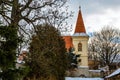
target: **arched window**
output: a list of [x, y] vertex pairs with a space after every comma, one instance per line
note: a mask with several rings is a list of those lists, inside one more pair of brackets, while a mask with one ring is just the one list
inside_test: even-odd
[[82, 43], [80, 41], [78, 44], [78, 51], [82, 51]]

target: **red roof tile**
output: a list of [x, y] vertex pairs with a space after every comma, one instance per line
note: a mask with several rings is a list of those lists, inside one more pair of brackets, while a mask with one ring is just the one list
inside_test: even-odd
[[65, 41], [65, 46], [68, 51], [69, 49], [69, 48], [73, 47], [72, 38], [71, 36], [63, 36], [63, 38]]
[[81, 10], [79, 10], [78, 16], [76, 24], [75, 31], [74, 33], [86, 33], [86, 32], [83, 20]]

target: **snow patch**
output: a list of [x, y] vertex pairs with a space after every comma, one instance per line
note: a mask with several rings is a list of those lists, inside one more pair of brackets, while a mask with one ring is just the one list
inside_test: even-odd
[[73, 36], [89, 36], [85, 33], [74, 33]]
[[105, 80], [102, 78], [85, 78], [73, 77], [66, 77], [65, 80]]
[[89, 72], [95, 72], [100, 73], [102, 71], [100, 70], [89, 70]]
[[78, 68], [90, 68], [87, 66], [78, 66]]
[[120, 74], [120, 68], [118, 69], [109, 75], [104, 78], [109, 78], [114, 76], [118, 74]]

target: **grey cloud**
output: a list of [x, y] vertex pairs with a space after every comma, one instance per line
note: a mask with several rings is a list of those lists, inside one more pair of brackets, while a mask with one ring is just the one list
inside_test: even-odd
[[99, 3], [104, 5], [105, 6], [112, 7], [116, 7], [120, 6], [120, 0], [97, 0]]
[[[78, 2], [80, 3], [78, 4], [82, 6], [82, 10], [83, 8], [85, 12], [83, 13], [89, 14], [87, 13], [91, 14], [96, 13], [100, 13], [106, 9], [109, 8], [113, 9], [118, 8], [120, 7], [120, 0], [79, 0]], [[76, 0], [76, 1], [77, 1], [78, 0]]]

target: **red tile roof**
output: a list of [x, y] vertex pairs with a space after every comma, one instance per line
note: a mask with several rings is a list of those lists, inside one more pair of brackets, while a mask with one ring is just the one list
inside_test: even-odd
[[69, 48], [73, 47], [72, 38], [71, 36], [63, 36], [64, 41], [65, 39], [65, 43], [66, 45], [65, 46], [68, 51], [69, 49]]
[[74, 33], [86, 33], [86, 32], [83, 20], [81, 10], [79, 10], [78, 16], [76, 24], [75, 31]]

